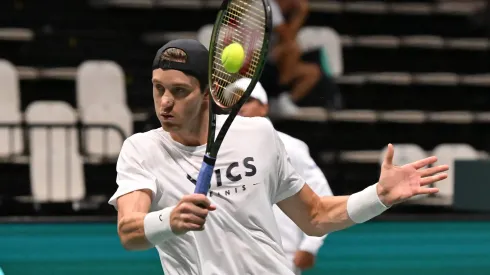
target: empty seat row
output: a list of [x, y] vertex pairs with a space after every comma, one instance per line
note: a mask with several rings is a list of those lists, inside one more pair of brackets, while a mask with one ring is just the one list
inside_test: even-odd
[[80, 117], [77, 111], [65, 102], [59, 101], [38, 101], [29, 105], [24, 114], [15, 117], [11, 116], [16, 112], [11, 112], [6, 108], [0, 108], [0, 159], [14, 160], [20, 156], [32, 156], [32, 147], [25, 147], [25, 144], [32, 143], [31, 137], [25, 133], [44, 131], [48, 136], [55, 132], [63, 134], [73, 131], [81, 134], [77, 136], [77, 145], [80, 141], [80, 146], [73, 145], [80, 154], [88, 157], [92, 160], [111, 158], [117, 157], [121, 145], [124, 139], [132, 134], [132, 118], [128, 113], [120, 110], [124, 110], [124, 106], [115, 104], [107, 105], [92, 105], [87, 108], [85, 114]]
[[403, 36], [381, 35], [351, 36], [347, 35], [343, 35], [341, 39], [343, 47], [366, 47], [389, 48], [396, 48], [400, 47], [413, 48], [431, 48], [439, 49], [443, 48], [459, 50], [465, 50], [484, 51], [490, 49], [490, 40], [487, 38], [445, 38], [440, 36], [430, 35], [411, 35]]
[[[473, 12], [482, 6], [480, 1], [465, 1], [465, 3], [447, 3], [434, 1], [409, 3], [403, 3], [392, 1], [357, 1], [353, 2], [349, 1], [320, 1], [309, 1], [311, 10], [319, 12], [329, 11], [340, 12], [363, 12], [370, 13], [374, 12], [381, 13], [415, 13], [420, 14], [441, 13], [468, 14]], [[204, 1], [196, 0], [192, 1], [160, 0], [105, 0], [103, 1], [93, 1], [93, 6], [110, 6], [126, 8], [146, 8], [150, 9], [172, 7], [188, 9], [217, 8], [221, 4], [221, 0], [212, 0]]]
[[343, 39], [343, 57], [345, 64], [345, 72], [391, 71], [430, 72], [443, 72], [445, 71], [461, 73], [485, 73], [490, 71], [490, 61], [489, 39], [468, 39], [446, 40], [439, 37], [411, 37], [401, 38], [386, 36], [380, 36], [376, 37], [363, 37], [351, 39]]
[[402, 110], [454, 111], [490, 111], [488, 104], [490, 97], [490, 75], [486, 74], [478, 75], [459, 75], [451, 73], [434, 73], [420, 74], [398, 73], [375, 73], [371, 74], [356, 74], [342, 76], [337, 79], [344, 101], [344, 107], [350, 109]]
[[[449, 170], [447, 179], [441, 181], [434, 185], [436, 187], [441, 191], [436, 195], [437, 202], [447, 205], [452, 205], [454, 193], [454, 162], [457, 160], [477, 160], [488, 159], [488, 153], [478, 151], [469, 144], [441, 144], [429, 151], [424, 150], [418, 144], [394, 144], [395, 152], [393, 163], [396, 165], [404, 165], [433, 155], [437, 157], [438, 161], [432, 165], [446, 164], [449, 166]], [[378, 151], [346, 151], [341, 153], [340, 160], [347, 162], [377, 163], [381, 164], [388, 148], [386, 147]], [[414, 200], [418, 200], [427, 196], [414, 197]]]

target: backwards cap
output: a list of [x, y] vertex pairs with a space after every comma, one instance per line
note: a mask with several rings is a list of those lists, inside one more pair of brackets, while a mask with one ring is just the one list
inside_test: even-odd
[[[178, 70], [195, 77], [199, 80], [202, 89], [208, 85], [208, 66], [209, 52], [204, 45], [202, 45], [199, 41], [191, 39], [177, 39], [169, 42], [158, 50], [153, 61], [152, 69], [172, 70]], [[182, 62], [171, 61], [163, 58], [166, 51], [172, 48], [182, 50], [185, 55]]]

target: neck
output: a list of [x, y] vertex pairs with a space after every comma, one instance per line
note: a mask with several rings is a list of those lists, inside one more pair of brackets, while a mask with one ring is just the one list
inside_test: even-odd
[[171, 132], [170, 135], [174, 140], [186, 146], [199, 146], [207, 143], [208, 126], [209, 122], [208, 120], [209, 116], [208, 108], [203, 108], [203, 109], [197, 118], [189, 124], [187, 128], [177, 132]]

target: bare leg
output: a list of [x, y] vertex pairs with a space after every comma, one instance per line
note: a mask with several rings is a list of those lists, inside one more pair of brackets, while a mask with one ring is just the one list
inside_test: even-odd
[[302, 62], [296, 66], [295, 74], [294, 79], [296, 80], [290, 95], [292, 101], [297, 102], [308, 94], [317, 83], [320, 79], [321, 73], [320, 67], [316, 64], [312, 63], [304, 63]]
[[287, 85], [292, 81], [295, 74], [296, 68], [299, 62], [300, 62], [301, 52], [296, 42], [292, 41], [293, 42], [283, 43], [279, 44], [276, 50], [275, 57], [280, 75], [279, 84], [283, 85]]

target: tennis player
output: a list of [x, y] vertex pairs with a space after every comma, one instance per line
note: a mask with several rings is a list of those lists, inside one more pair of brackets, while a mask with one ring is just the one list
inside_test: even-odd
[[[389, 147], [381, 172], [379, 182], [352, 196], [317, 196], [293, 168], [281, 140], [269, 120], [261, 117], [249, 118], [237, 116], [227, 134], [219, 151], [211, 186], [208, 196], [193, 193], [205, 150], [207, 135], [209, 92], [207, 88], [208, 64], [208, 50], [196, 40], [172, 40], [157, 51], [153, 64], [152, 79], [155, 111], [163, 127], [143, 133], [137, 133], [125, 140], [117, 162], [117, 189], [108, 202], [118, 210], [118, 233], [123, 246], [129, 250], [145, 250], [154, 247], [158, 250], [165, 275], [208, 275], [214, 274], [233, 275], [257, 274], [280, 275], [292, 275], [282, 248], [279, 233], [271, 205], [276, 204], [308, 235], [321, 236], [368, 220], [382, 213], [392, 205], [419, 194], [436, 193], [438, 189], [423, 187], [445, 178], [445, 174], [434, 174], [447, 170], [447, 165], [418, 170], [436, 161], [435, 156], [400, 167], [392, 165], [393, 147]], [[216, 122], [217, 134], [227, 115], [219, 115]]]
[[[291, 269], [298, 275], [304, 270], [312, 268], [315, 262], [315, 258], [327, 235], [320, 237], [309, 236], [302, 231], [276, 204], [273, 208], [278, 225], [283, 247]], [[293, 167], [303, 178], [317, 195], [324, 196], [332, 196], [333, 194], [325, 176], [310, 155], [308, 145], [300, 140], [278, 131], [278, 135], [283, 143], [290, 160]], [[241, 108], [239, 114], [248, 117], [254, 117], [267, 116], [269, 107], [267, 94], [261, 83], [257, 83], [249, 99]], [[251, 81], [251, 79], [243, 78], [236, 82], [236, 86], [246, 89]]]

